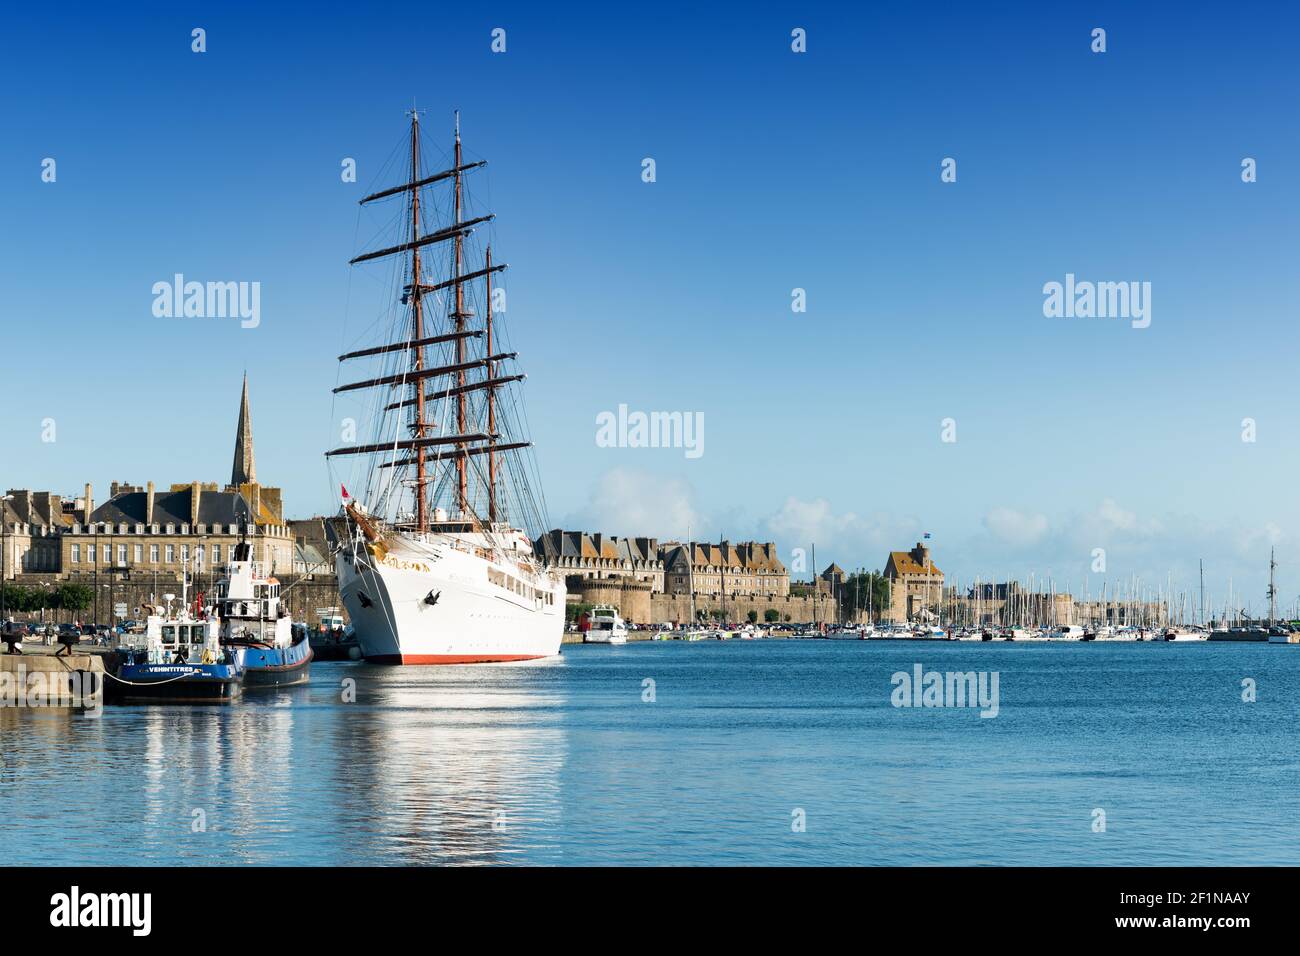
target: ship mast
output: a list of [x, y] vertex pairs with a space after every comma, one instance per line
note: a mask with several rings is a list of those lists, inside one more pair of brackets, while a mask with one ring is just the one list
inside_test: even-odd
[[[449, 475], [450, 461], [455, 460], [455, 502], [460, 522], [481, 526], [470, 496], [468, 459], [488, 454], [487, 516], [494, 524], [500, 516], [498, 489], [500, 454], [530, 447], [529, 440], [503, 441], [498, 431], [496, 390], [526, 378], [522, 373], [503, 374], [500, 363], [517, 359], [516, 352], [497, 353], [497, 331], [492, 308], [492, 274], [506, 270], [506, 263], [494, 264], [490, 247], [486, 248], [484, 267], [467, 273], [465, 239], [478, 224], [491, 222], [492, 213], [466, 218], [462, 174], [486, 165], [486, 160], [463, 163], [458, 112], [455, 119], [454, 165], [449, 169], [421, 177], [419, 112], [411, 109], [408, 182], [374, 192], [359, 201], [362, 205], [409, 193], [409, 223], [402, 223], [402, 243], [353, 256], [351, 265], [409, 253], [409, 284], [403, 287], [402, 303], [412, 308], [409, 329], [402, 320], [400, 340], [354, 350], [339, 356], [339, 362], [401, 353], [410, 355], [406, 365], [372, 377], [335, 386], [334, 394], [374, 388], [415, 389], [415, 393], [383, 405], [382, 412], [413, 408], [408, 425], [409, 436], [340, 447], [326, 452], [326, 456], [381, 454], [389, 457], [377, 468], [414, 468], [415, 514], [414, 529], [421, 533], [432, 530], [431, 512], [435, 488]], [[453, 223], [421, 235], [421, 190], [449, 179], [453, 185]], [[420, 253], [424, 246], [446, 242], [453, 243], [451, 276], [425, 285]], [[423, 311], [423, 297], [451, 289], [448, 331], [442, 333]], [[467, 321], [474, 313], [464, 287], [484, 277], [487, 295], [484, 329], [469, 328]], [[449, 399], [454, 427], [438, 432], [438, 424], [428, 418], [430, 404]], [[454, 345], [450, 364], [430, 365], [424, 351], [429, 345]], [[468, 394], [486, 390], [486, 423], [469, 413]], [[486, 337], [484, 352], [469, 348], [468, 339]], [[446, 385], [429, 390], [426, 383], [442, 378]]]
[[[497, 459], [495, 448], [496, 423], [495, 418], [495, 386], [490, 385], [486, 388], [487, 396], [487, 432], [489, 436], [488, 466], [489, 484], [489, 523], [494, 526], [497, 521], [496, 472]], [[492, 266], [491, 247], [489, 243], [485, 252], [485, 280], [486, 286], [485, 311], [486, 352], [489, 357], [486, 372], [486, 378], [489, 383], [495, 379], [495, 364], [490, 357], [493, 352], [492, 282], [491, 278]]]
[[[458, 231], [454, 241], [454, 311], [452, 315], [455, 333], [464, 332], [467, 315], [464, 308], [463, 285], [463, 234]], [[461, 171], [462, 155], [459, 122], [459, 111], [455, 111], [454, 171], [454, 216], [453, 227], [458, 229], [462, 219], [462, 178]], [[461, 519], [465, 518], [469, 513], [467, 457], [462, 453], [456, 460], [457, 480], [457, 502]], [[456, 385], [459, 390], [456, 397], [455, 432], [464, 433], [466, 418], [465, 368], [456, 371]], [[456, 341], [456, 365], [463, 365], [466, 361], [465, 340], [459, 337]], [[464, 453], [466, 445], [460, 444], [459, 450]], [[491, 355], [490, 345], [487, 354]]]
[[[419, 179], [419, 112], [412, 108], [410, 189], [411, 195], [411, 258], [412, 350], [416, 397], [412, 437], [418, 441], [426, 437], [424, 380], [418, 373], [424, 368], [422, 339], [423, 335], [420, 248], [417, 243], [420, 218], [420, 189], [415, 185]], [[423, 445], [417, 445], [415, 490], [416, 506], [416, 530], [421, 533], [428, 532], [426, 450]], [[456, 241], [459, 249], [459, 236]]]
[[1269, 602], [1269, 620], [1270, 628], [1275, 623], [1276, 615], [1276, 590], [1274, 580], [1274, 572], [1276, 567], [1275, 558], [1275, 549], [1270, 549], [1270, 572], [1268, 592]]

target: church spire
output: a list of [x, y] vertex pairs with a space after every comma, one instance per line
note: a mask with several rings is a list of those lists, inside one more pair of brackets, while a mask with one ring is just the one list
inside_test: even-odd
[[233, 460], [231, 485], [237, 487], [243, 484], [256, 482], [256, 478], [253, 443], [249, 407], [247, 375], [245, 371]]

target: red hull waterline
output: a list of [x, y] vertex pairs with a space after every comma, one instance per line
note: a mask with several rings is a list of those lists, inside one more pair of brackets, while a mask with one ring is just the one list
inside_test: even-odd
[[365, 658], [367, 662], [379, 664], [400, 665], [440, 665], [520, 661], [540, 659], [549, 655], [474, 655], [378, 655]]

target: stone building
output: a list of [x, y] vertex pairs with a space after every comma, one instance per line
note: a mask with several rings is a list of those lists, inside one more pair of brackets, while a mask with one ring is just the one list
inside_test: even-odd
[[890, 585], [890, 608], [887, 617], [894, 621], [929, 620], [934, 614], [943, 595], [944, 574], [935, 564], [929, 548], [919, 541], [911, 551], [890, 551], [883, 573]]
[[670, 595], [689, 595], [692, 589], [701, 595], [754, 596], [785, 596], [790, 594], [790, 580], [788, 571], [780, 560], [775, 543], [742, 542], [734, 545], [726, 541], [716, 544], [668, 542], [663, 547], [664, 582], [663, 591]]
[[585, 579], [624, 578], [649, 584], [652, 592], [662, 592], [664, 588], [663, 564], [656, 539], [643, 537], [627, 538], [591, 533], [555, 529], [538, 538], [534, 543], [535, 553], [544, 564], [562, 570], [571, 589]]
[[91, 485], [87, 483], [84, 496], [62, 536], [61, 569], [68, 573], [178, 572], [187, 567], [208, 573], [220, 569], [232, 558], [234, 547], [246, 531], [253, 546], [253, 555], [272, 574], [292, 572], [295, 557], [294, 538], [282, 514], [281, 489], [261, 485], [256, 478], [247, 381], [244, 377], [230, 483], [223, 488], [212, 482], [175, 483], [162, 492], [150, 481], [143, 487], [115, 481], [111, 486], [109, 499], [96, 508]]
[[293, 535], [282, 515], [281, 489], [261, 485], [256, 478], [246, 376], [243, 385], [230, 484], [220, 489], [216, 483], [191, 482], [171, 485], [163, 492], [150, 481], [144, 487], [114, 481], [108, 500], [97, 506], [89, 482], [81, 497], [65, 499], [51, 492], [9, 490], [0, 505], [3, 528], [0, 543], [4, 577], [11, 579], [19, 575], [53, 575], [69, 578], [128, 580], [132, 577], [163, 575], [163, 581], [174, 580], [183, 568], [200, 569], [207, 578], [229, 561], [244, 524], [254, 546], [254, 555], [272, 573], [292, 572], [295, 555]]
[[46, 491], [39, 492], [22, 489], [10, 489], [0, 501], [0, 571], [6, 581], [27, 573], [56, 572], [60, 565], [60, 536], [63, 529], [63, 501], [59, 495]]

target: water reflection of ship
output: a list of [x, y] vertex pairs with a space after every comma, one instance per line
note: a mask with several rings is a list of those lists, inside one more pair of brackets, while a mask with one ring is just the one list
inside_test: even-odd
[[[200, 859], [208, 865], [269, 865], [285, 862], [281, 843], [285, 832], [310, 828], [308, 814], [296, 810], [300, 803], [294, 784], [295, 757], [294, 708], [274, 705], [276, 693], [288, 700], [289, 692], [269, 692], [258, 700], [267, 703], [222, 710], [166, 708], [142, 711], [144, 743], [142, 813], [138, 835], [141, 844], [131, 848], [130, 859], [156, 864]], [[300, 773], [311, 773], [309, 768], [298, 767]]]
[[334, 709], [326, 751], [334, 756], [334, 777], [327, 786], [340, 802], [334, 809], [346, 843], [367, 848], [348, 861], [359, 864], [502, 863], [558, 864], [563, 858], [554, 841], [532, 837], [540, 829], [556, 831], [562, 823], [560, 775], [567, 759], [567, 736], [561, 715], [567, 699], [559, 681], [546, 677], [545, 670], [564, 666], [562, 660], [550, 659], [531, 663], [460, 668], [347, 669], [346, 674], [357, 679], [357, 703]]

